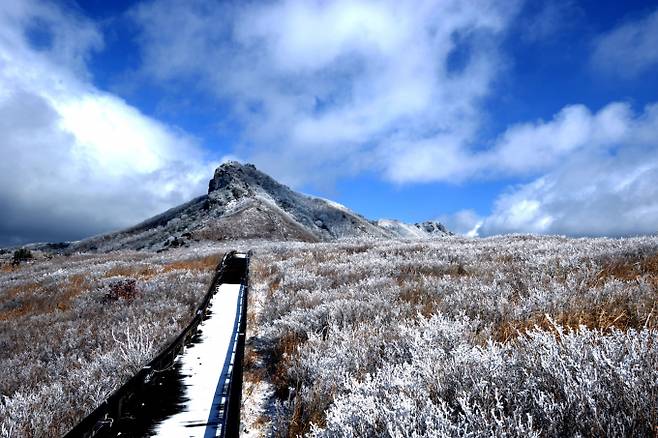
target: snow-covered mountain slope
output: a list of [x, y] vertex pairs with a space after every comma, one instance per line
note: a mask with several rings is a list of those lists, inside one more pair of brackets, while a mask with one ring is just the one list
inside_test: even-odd
[[405, 238], [422, 239], [449, 234], [441, 224], [432, 222], [412, 225], [390, 220], [371, 221], [342, 205], [329, 200], [301, 194], [278, 182], [252, 165], [228, 162], [218, 167], [209, 183], [208, 194], [174, 208], [123, 231], [91, 238], [75, 243], [71, 249], [78, 250], [99, 250], [104, 251], [123, 248], [143, 249], [162, 249], [184, 245], [190, 241], [203, 240], [265, 239], [277, 240], [324, 241], [350, 237], [379, 238]]
[[413, 224], [409, 224], [396, 220], [382, 219], [377, 221], [378, 226], [401, 238], [414, 239], [424, 239], [430, 237], [440, 237], [452, 234], [441, 223], [434, 221], [429, 221]]

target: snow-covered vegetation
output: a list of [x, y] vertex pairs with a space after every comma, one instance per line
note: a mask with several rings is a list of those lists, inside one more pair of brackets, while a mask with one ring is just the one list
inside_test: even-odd
[[[512, 236], [485, 239], [445, 238], [424, 241], [354, 240], [326, 243], [239, 243], [239, 249], [253, 248], [242, 427], [249, 435], [298, 436], [652, 436], [658, 423], [658, 238], [610, 239], [570, 239], [555, 237]], [[237, 242], [172, 249], [161, 254], [128, 251], [53, 257], [35, 252], [33, 259], [13, 265], [10, 253], [0, 269], [0, 436], [56, 436], [65, 432], [152, 357], [190, 320], [192, 312], [205, 292], [220, 253]]]
[[511, 236], [476, 240], [453, 238], [421, 242], [346, 242], [315, 244], [274, 244], [257, 248], [252, 259], [249, 331], [244, 407], [250, 418], [243, 417], [250, 434], [266, 433], [275, 436], [611, 436], [652, 436], [658, 423], [658, 238], [608, 239], [570, 239], [554, 237]]
[[12, 265], [9, 260], [0, 265], [0, 437], [55, 437], [65, 433], [149, 360], [187, 325], [208, 288], [214, 269], [221, 257], [218, 247], [200, 246], [161, 253], [116, 252], [102, 255], [36, 256], [33, 261]]

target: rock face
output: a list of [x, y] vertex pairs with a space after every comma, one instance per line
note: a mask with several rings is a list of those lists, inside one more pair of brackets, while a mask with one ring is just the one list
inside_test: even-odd
[[382, 219], [382, 220], [377, 221], [378, 226], [387, 230], [396, 237], [408, 239], [422, 239], [434, 237], [442, 237], [452, 235], [441, 223], [434, 221], [427, 221], [422, 223], [410, 224], [395, 220]]
[[439, 222], [435, 221], [426, 221], [421, 223], [416, 223], [415, 226], [416, 227], [431, 235], [452, 235], [452, 233], [447, 230], [444, 225]]
[[208, 185], [208, 194], [165, 212], [124, 231], [88, 239], [75, 244], [74, 250], [109, 250], [123, 248], [142, 249], [164, 249], [187, 244], [192, 240], [224, 240], [251, 239], [321, 241], [352, 237], [369, 238], [430, 238], [449, 234], [440, 223], [433, 222], [411, 225], [395, 221], [383, 221], [373, 222], [335, 202], [298, 193], [258, 170], [255, 166], [231, 161], [218, 167]]

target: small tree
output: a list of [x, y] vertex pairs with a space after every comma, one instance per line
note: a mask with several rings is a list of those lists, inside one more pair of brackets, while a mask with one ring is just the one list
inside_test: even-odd
[[26, 261], [31, 259], [34, 257], [33, 256], [30, 250], [26, 248], [21, 248], [15, 251], [14, 250], [13, 258], [13, 262], [14, 264], [18, 264], [22, 261]]

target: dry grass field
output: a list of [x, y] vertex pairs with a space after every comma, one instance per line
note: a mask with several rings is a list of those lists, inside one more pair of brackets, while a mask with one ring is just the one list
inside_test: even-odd
[[58, 256], [50, 258], [42, 256], [16, 266], [4, 262], [0, 268], [0, 437], [56, 437], [65, 433], [149, 360], [187, 325], [208, 287], [215, 267], [222, 255], [216, 247], [201, 247], [196, 249], [181, 249], [163, 253], [115, 252], [110, 254]]
[[387, 436], [656, 436], [658, 423], [658, 238], [608, 239], [571, 239], [555, 237], [512, 236], [483, 239], [448, 238], [426, 242], [350, 242], [319, 244], [274, 244], [256, 249], [252, 262], [247, 365], [243, 419], [250, 435], [352, 437]]

